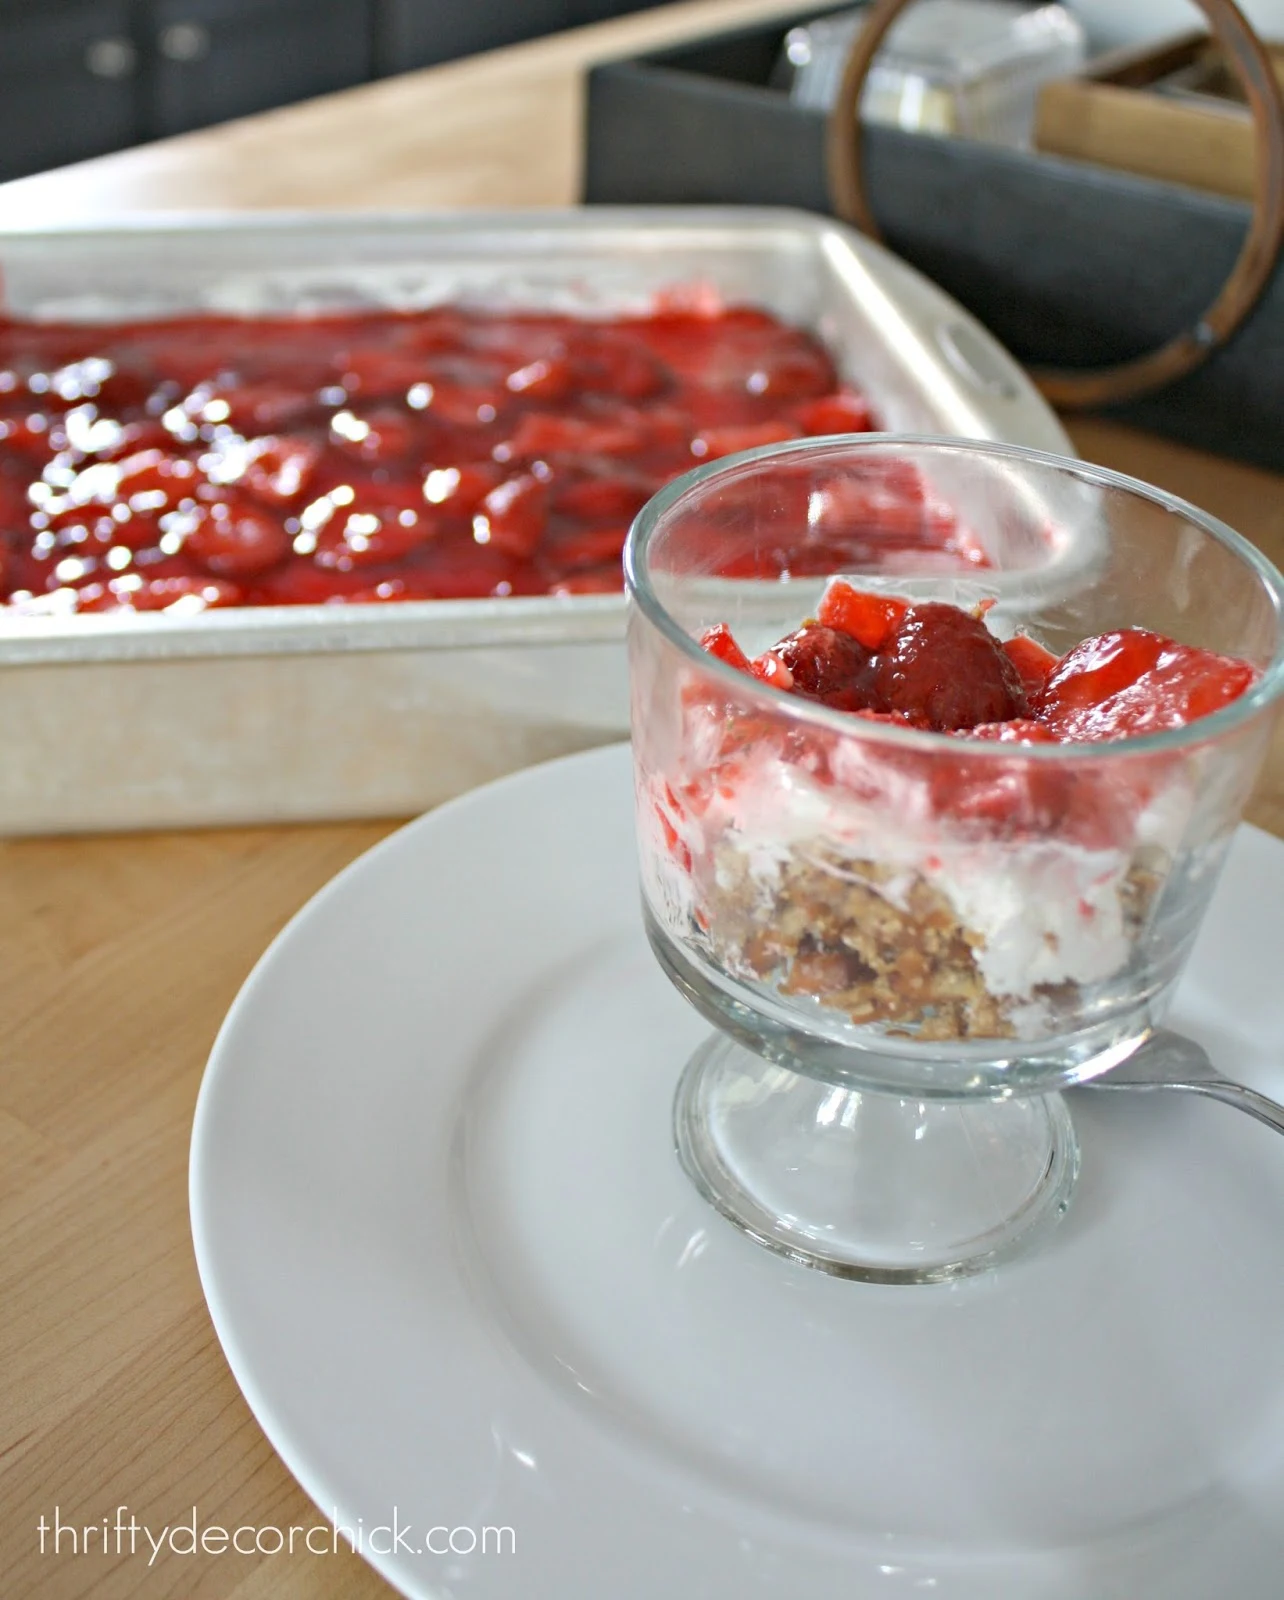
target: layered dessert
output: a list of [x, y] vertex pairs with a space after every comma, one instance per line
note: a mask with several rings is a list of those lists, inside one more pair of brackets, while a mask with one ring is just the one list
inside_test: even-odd
[[[878, 426], [867, 398], [841, 382], [825, 349], [810, 333], [753, 307], [723, 307], [695, 294], [645, 315], [602, 319], [493, 313], [461, 307], [264, 318], [215, 316], [98, 325], [0, 320], [0, 606], [42, 614], [617, 592], [622, 586], [620, 555], [631, 518], [660, 485], [695, 465], [757, 445]], [[982, 553], [912, 480], [884, 485], [859, 516], [836, 514], [818, 529], [805, 571], [895, 569], [897, 555], [929, 556], [954, 569], [985, 563]], [[768, 556], [753, 575], [773, 577], [782, 571]]]
[[[1047, 1037], [1083, 1018], [1089, 995], [1129, 970], [1178, 859], [1189, 865], [1191, 819], [1206, 779], [1186, 752], [1139, 750], [1120, 761], [1118, 742], [1185, 726], [1230, 704], [1257, 680], [1253, 666], [1137, 628], [1087, 638], [1059, 658], [1023, 632], [1002, 640], [987, 625], [985, 604], [973, 609], [865, 591], [833, 579], [814, 618], [751, 660], [726, 626], [711, 627], [700, 641], [709, 654], [752, 679], [840, 717], [795, 715], [755, 694], [737, 697], [722, 675], [693, 675], [685, 689], [673, 757], [643, 787], [648, 900], [666, 925], [719, 971], [846, 1022], [929, 1041]], [[947, 736], [927, 740], [883, 734], [884, 728]]]

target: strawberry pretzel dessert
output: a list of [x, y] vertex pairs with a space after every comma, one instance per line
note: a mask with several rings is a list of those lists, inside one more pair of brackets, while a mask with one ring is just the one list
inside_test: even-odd
[[[1059, 658], [1024, 632], [1001, 640], [986, 622], [991, 601], [972, 608], [870, 592], [833, 578], [813, 618], [752, 660], [725, 625], [710, 627], [699, 640], [706, 652], [760, 684], [852, 720], [849, 737], [828, 717], [790, 716], [693, 675], [683, 691], [678, 760], [649, 785], [651, 906], [723, 972], [851, 1023], [926, 1041], [1044, 1037], [1083, 1012], [1093, 986], [1119, 979], [1141, 955], [1154, 920], [1181, 916], [1182, 894], [1165, 895], [1177, 863], [1196, 875], [1217, 865], [1222, 840], [1190, 852], [1190, 832], [1201, 788], [1218, 782], [1217, 770], [1190, 753], [1140, 752], [1121, 762], [1115, 743], [1186, 726], [1241, 697], [1260, 675], [1250, 664], [1134, 627], [1086, 638]], [[871, 725], [949, 736], [958, 754], [933, 741], [880, 736]], [[1108, 759], [1055, 759], [1070, 746], [1099, 746]]]
[[[677, 300], [643, 315], [592, 318], [451, 306], [267, 317], [200, 315], [113, 325], [0, 320], [0, 613], [37, 615], [203, 611], [214, 608], [619, 593], [621, 552], [631, 519], [658, 488], [697, 464], [773, 442], [877, 428], [872, 402], [842, 380], [817, 337], [758, 308]], [[926, 506], [915, 474], [882, 485], [863, 507], [836, 506], [799, 569], [821, 574], [852, 565], [892, 571], [909, 558], [953, 573], [988, 564], [945, 507]], [[752, 571], [726, 575], [778, 577], [782, 566], [767, 553]]]

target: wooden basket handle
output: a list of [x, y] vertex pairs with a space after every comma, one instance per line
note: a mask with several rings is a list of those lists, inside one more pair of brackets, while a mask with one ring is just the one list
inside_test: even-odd
[[[1197, 368], [1234, 333], [1255, 305], [1269, 281], [1284, 243], [1284, 98], [1266, 49], [1233, 0], [1197, 0], [1245, 91], [1252, 114], [1256, 156], [1256, 185], [1252, 222], [1238, 258], [1225, 284], [1195, 325], [1150, 354], [1099, 369], [1033, 369], [1032, 378], [1049, 401], [1063, 409], [1087, 409], [1118, 403], [1155, 391]], [[827, 127], [827, 165], [830, 196], [836, 214], [876, 239], [880, 235], [864, 193], [862, 135], [859, 107], [869, 69], [894, 20], [915, 0], [876, 0], [847, 58], [838, 96]]]

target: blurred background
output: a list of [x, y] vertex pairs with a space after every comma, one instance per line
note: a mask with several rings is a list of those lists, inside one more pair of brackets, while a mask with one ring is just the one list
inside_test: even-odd
[[[18, 179], [240, 119], [262, 119], [173, 148], [148, 177], [148, 154], [47, 179], [0, 198], [0, 220], [115, 207], [222, 203], [369, 204], [375, 191], [397, 204], [477, 204], [494, 163], [519, 203], [767, 205], [855, 216], [824, 157], [827, 119], [867, 8], [792, 0], [714, 0], [668, 7], [631, 0], [0, 0], [0, 181]], [[1027, 367], [1092, 368], [1130, 361], [1197, 325], [1230, 273], [1242, 246], [1258, 181], [1255, 135], [1236, 65], [1210, 38], [1192, 0], [915, 0], [890, 28], [861, 98], [867, 208], [887, 244], [975, 315]], [[1202, 366], [1153, 394], [1112, 398], [1119, 419], [1280, 471], [1284, 466], [1284, 270], [1277, 267], [1234, 331]], [[1284, 0], [1240, 0], [1269, 47], [1284, 82]], [[188, 162], [202, 159], [223, 175], [203, 192]], [[521, 66], [496, 60], [493, 78], [486, 53], [517, 45]], [[302, 122], [274, 110], [311, 101]], [[483, 176], [440, 188], [473, 165]]]
[[0, 0], [0, 180], [13, 178], [510, 43], [647, 8], [636, 0]]
[[[642, 0], [0, 0], [0, 182], [420, 68], [653, 7]], [[1192, 0], [1064, 0], [1066, 8], [1081, 25], [1091, 50], [1099, 51], [1182, 32], [1203, 21]], [[1284, 37], [1284, 0], [1241, 0], [1242, 8], [1266, 37]], [[911, 26], [934, 32], [929, 9]]]

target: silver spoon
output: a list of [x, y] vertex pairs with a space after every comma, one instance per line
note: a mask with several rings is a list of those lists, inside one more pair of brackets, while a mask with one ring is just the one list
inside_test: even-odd
[[1205, 1050], [1194, 1041], [1171, 1030], [1159, 1029], [1131, 1057], [1107, 1073], [1080, 1086], [1085, 1089], [1108, 1090], [1178, 1090], [1218, 1099], [1247, 1113], [1284, 1134], [1284, 1107], [1251, 1089], [1227, 1079], [1214, 1068]]

